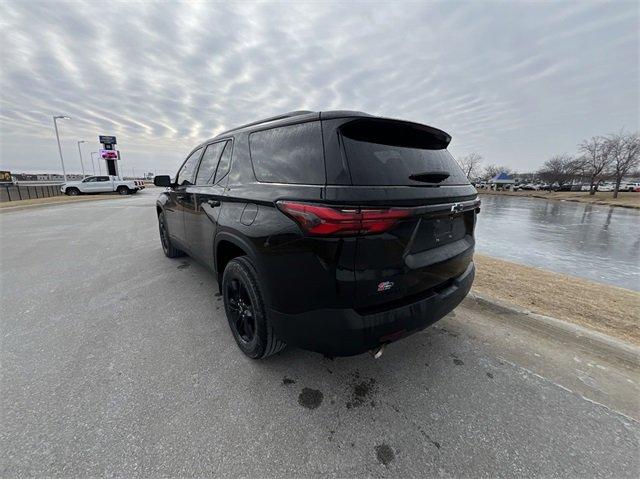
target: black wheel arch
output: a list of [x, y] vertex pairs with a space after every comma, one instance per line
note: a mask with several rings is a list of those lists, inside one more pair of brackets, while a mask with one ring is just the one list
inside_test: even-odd
[[216, 234], [214, 244], [214, 271], [218, 280], [219, 289], [221, 288], [222, 276], [225, 268], [229, 261], [239, 256], [248, 256], [251, 260], [259, 274], [262, 268], [259, 259], [255, 246], [249, 241], [241, 236], [228, 231], [223, 231]]

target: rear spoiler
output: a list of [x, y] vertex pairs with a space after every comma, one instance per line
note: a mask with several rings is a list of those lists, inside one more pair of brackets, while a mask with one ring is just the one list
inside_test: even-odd
[[400, 120], [372, 117], [355, 119], [344, 124], [340, 127], [340, 131], [343, 136], [356, 140], [402, 147], [437, 150], [446, 149], [452, 139], [449, 134], [441, 130], [422, 124]]

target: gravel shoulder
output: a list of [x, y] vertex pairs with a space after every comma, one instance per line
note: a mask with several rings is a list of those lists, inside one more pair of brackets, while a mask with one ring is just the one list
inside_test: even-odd
[[640, 346], [640, 293], [625, 289], [604, 285], [573, 277], [476, 254], [475, 259], [477, 270], [473, 290], [481, 294], [516, 305], [536, 313], [568, 321]]
[[537, 198], [551, 200], [567, 201], [585, 203], [640, 209], [640, 193], [630, 192], [620, 192], [618, 198], [614, 199], [612, 192], [596, 192], [595, 195], [591, 195], [587, 192], [560, 192], [538, 191], [495, 191], [481, 189], [477, 190], [480, 195], [492, 195], [515, 196]]

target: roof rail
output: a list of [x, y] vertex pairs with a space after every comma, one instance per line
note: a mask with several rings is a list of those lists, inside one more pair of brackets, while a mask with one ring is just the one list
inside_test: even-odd
[[257, 125], [286, 118], [302, 115], [309, 114], [315, 112], [308, 110], [298, 110], [267, 118], [257, 121], [249, 123], [227, 130], [219, 135], [225, 134], [248, 127]]

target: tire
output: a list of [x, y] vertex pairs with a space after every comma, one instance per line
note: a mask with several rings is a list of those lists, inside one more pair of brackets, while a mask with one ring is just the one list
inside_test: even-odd
[[128, 187], [126, 186], [119, 186], [116, 191], [117, 191], [118, 194], [123, 195], [128, 195], [130, 191]]
[[179, 257], [184, 255], [183, 251], [173, 246], [167, 229], [166, 220], [164, 212], [160, 212], [158, 216], [159, 230], [162, 247], [165, 255], [170, 258], [174, 258]]
[[[277, 338], [266, 314], [262, 290], [256, 269], [250, 259], [246, 256], [242, 256], [232, 259], [227, 265], [223, 274], [222, 289], [226, 315], [233, 335], [236, 342], [243, 353], [251, 359], [262, 359], [277, 353], [284, 349], [285, 343]], [[240, 314], [244, 311], [245, 315]]]
[[77, 196], [81, 193], [80, 192], [77, 188], [67, 188], [65, 192], [66, 195], [71, 196]]

